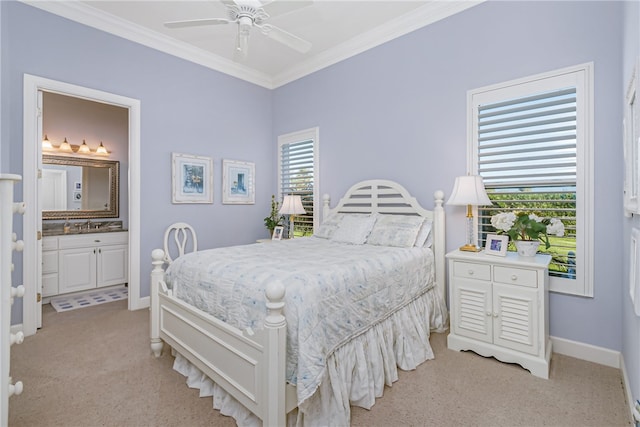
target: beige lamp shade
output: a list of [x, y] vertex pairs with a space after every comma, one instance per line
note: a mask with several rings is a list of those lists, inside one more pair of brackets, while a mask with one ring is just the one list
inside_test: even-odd
[[302, 204], [301, 196], [297, 195], [285, 195], [280, 209], [278, 214], [285, 215], [294, 215], [305, 214], [306, 212]]
[[492, 203], [487, 194], [484, 185], [482, 177], [477, 175], [467, 175], [465, 176], [460, 176], [455, 179], [454, 187], [451, 195], [447, 203], [450, 205], [470, 205], [474, 206], [491, 205]]

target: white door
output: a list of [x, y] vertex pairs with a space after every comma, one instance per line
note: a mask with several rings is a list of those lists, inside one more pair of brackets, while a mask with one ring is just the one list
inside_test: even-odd
[[42, 210], [67, 210], [66, 202], [67, 200], [67, 171], [63, 170], [42, 169], [41, 190], [39, 193], [41, 196], [41, 204]]
[[[42, 201], [39, 195], [43, 195], [42, 180], [42, 145], [37, 143], [37, 169], [38, 171], [36, 183], [36, 204], [35, 208], [36, 214], [37, 231], [36, 248], [35, 282], [36, 327], [41, 329], [42, 325]], [[38, 90], [37, 95], [37, 135], [43, 135], [43, 119], [42, 115], [43, 107], [43, 96], [42, 91]], [[64, 189], [66, 190], [66, 181]]]

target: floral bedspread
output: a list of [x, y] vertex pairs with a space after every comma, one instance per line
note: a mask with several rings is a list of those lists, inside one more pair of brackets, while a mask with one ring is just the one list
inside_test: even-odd
[[279, 280], [286, 286], [285, 313], [287, 321], [287, 381], [297, 385], [298, 403], [303, 402], [315, 392], [326, 371], [326, 360], [340, 345], [354, 338], [407, 304], [433, 286], [433, 254], [429, 248], [394, 248], [381, 246], [344, 244], [314, 237], [206, 250], [189, 254], [175, 260], [167, 270], [167, 280], [178, 298], [238, 328], [261, 329], [266, 313], [265, 287], [271, 280]]

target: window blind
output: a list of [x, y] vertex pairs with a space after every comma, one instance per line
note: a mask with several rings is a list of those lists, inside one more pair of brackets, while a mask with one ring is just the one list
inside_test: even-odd
[[303, 141], [282, 144], [280, 150], [280, 191], [281, 195], [285, 195], [289, 194], [301, 196], [303, 206], [306, 212], [304, 215], [295, 215], [295, 229], [296, 235], [309, 235], [313, 233], [314, 215], [314, 140], [305, 140]]
[[479, 228], [482, 244], [486, 238], [486, 234], [495, 232], [490, 223], [490, 217], [496, 213], [508, 211], [526, 211], [542, 217], [560, 218], [565, 226], [565, 237], [551, 239], [552, 246], [548, 251], [553, 257], [550, 274], [571, 279], [576, 278], [576, 238], [577, 126], [576, 87], [567, 87], [559, 89], [481, 105], [477, 109], [478, 172], [483, 178], [487, 192], [494, 205], [479, 210]]

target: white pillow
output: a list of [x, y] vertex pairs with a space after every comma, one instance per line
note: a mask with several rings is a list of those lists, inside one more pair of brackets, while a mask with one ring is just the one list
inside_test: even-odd
[[355, 214], [346, 214], [341, 220], [337, 228], [331, 237], [331, 240], [342, 243], [359, 244], [364, 244], [366, 241], [378, 217], [375, 215]]
[[419, 247], [431, 247], [432, 241], [431, 228], [432, 230], [432, 221], [425, 218], [423, 222], [415, 242], [414, 246]]
[[419, 216], [395, 215], [381, 215], [375, 224], [367, 240], [367, 244], [383, 246], [402, 247], [410, 247], [414, 246], [417, 237], [424, 220], [424, 218]]
[[345, 214], [340, 213], [336, 213], [331, 215], [321, 224], [319, 228], [314, 235], [320, 238], [330, 239], [334, 232], [337, 230], [338, 226]]

